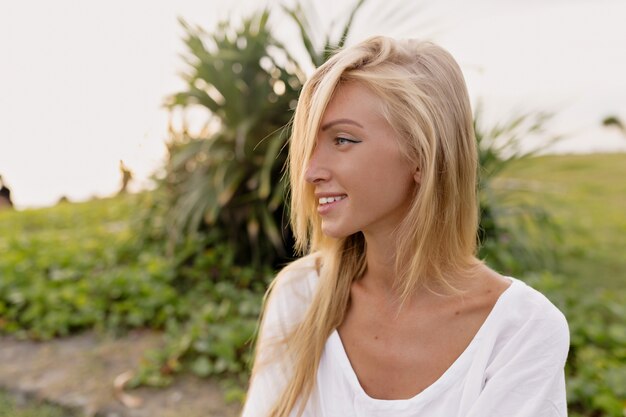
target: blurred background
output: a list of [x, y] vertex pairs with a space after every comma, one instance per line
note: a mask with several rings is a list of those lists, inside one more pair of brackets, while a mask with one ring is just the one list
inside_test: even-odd
[[[232, 1], [28, 1], [0, 3], [0, 360], [17, 365], [0, 370], [0, 390], [37, 392], [37, 396], [82, 411], [113, 402], [119, 415], [169, 415], [184, 404], [191, 404], [182, 415], [235, 415], [243, 398], [262, 295], [277, 270], [294, 257], [292, 235], [286, 223], [284, 165], [288, 124], [306, 76], [329, 57], [329, 51], [376, 34], [431, 39], [451, 52], [464, 72], [474, 109], [481, 164], [481, 258], [502, 273], [517, 276], [544, 292], [567, 315], [573, 339], [566, 371], [571, 416], [623, 416], [626, 411], [626, 199], [626, 1], [554, 0], [547, 1], [477, 0]], [[86, 389], [72, 369], [58, 370], [59, 356], [33, 365], [45, 345], [54, 352], [120, 350], [126, 354], [90, 356], [78, 371], [108, 369], [90, 378], [102, 387]], [[27, 399], [21, 407], [1, 394], [0, 415], [47, 415], [58, 411], [22, 411], [38, 401]], [[166, 404], [157, 401], [163, 391], [178, 399]], [[205, 392], [190, 391], [188, 377]]]
[[[150, 186], [149, 176], [162, 165], [166, 153], [165, 144], [170, 113], [162, 106], [165, 97], [185, 87], [178, 73], [184, 70], [181, 58], [183, 29], [176, 19], [180, 16], [209, 30], [221, 19], [236, 20], [263, 5], [255, 1], [150, 1], [91, 3], [61, 0], [53, 3], [40, 1], [6, 2], [0, 5], [0, 53], [2, 57], [0, 93], [1, 134], [0, 139], [0, 174], [12, 186], [14, 203], [21, 208], [51, 205], [64, 195], [74, 201], [113, 194], [118, 188], [118, 162], [123, 159], [135, 176], [130, 190], [138, 190]], [[538, 110], [559, 111], [552, 128], [569, 136], [550, 151], [571, 153], [626, 150], [626, 143], [617, 130], [600, 129], [601, 118], [614, 113], [625, 118], [626, 57], [624, 53], [626, 4], [618, 0], [586, 1], [506, 1], [484, 0], [464, 1], [447, 0], [436, 2], [367, 2], [354, 25], [351, 42], [380, 32], [391, 36], [431, 38], [454, 54], [464, 71], [473, 101], [482, 100], [486, 111], [494, 120], [515, 110]], [[282, 18], [278, 9], [272, 31], [302, 61], [302, 46], [296, 39], [297, 29], [294, 23]], [[315, 28], [321, 33], [330, 28], [333, 19], [350, 9], [351, 2], [315, 1], [320, 19]], [[400, 7], [411, 14], [393, 22], [385, 21], [387, 15]]]

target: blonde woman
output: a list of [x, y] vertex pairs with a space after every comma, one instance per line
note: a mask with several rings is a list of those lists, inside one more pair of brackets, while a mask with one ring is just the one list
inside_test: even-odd
[[515, 278], [501, 276], [475, 257], [478, 221], [476, 188], [477, 154], [467, 90], [460, 69], [449, 53], [432, 43], [376, 37], [337, 53], [316, 71], [304, 86], [296, 111], [290, 144], [291, 220], [298, 248], [305, 256], [285, 267], [277, 276], [266, 299], [252, 376], [243, 416], [312, 417], [392, 416], [397, 417], [550, 417], [567, 415], [563, 369], [569, 346], [568, 325], [563, 315], [542, 295]]

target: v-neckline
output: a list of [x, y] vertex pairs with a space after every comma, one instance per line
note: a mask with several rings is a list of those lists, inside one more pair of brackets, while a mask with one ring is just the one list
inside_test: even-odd
[[419, 402], [428, 401], [451, 385], [456, 380], [455, 376], [464, 370], [470, 363], [470, 359], [484, 334], [503, 303], [503, 300], [507, 298], [512, 291], [512, 288], [524, 283], [512, 277], [505, 277], [511, 280], [511, 284], [500, 294], [493, 307], [468, 345], [464, 350], [446, 370], [440, 377], [427, 387], [412, 397], [407, 399], [392, 399], [390, 400], [373, 398], [367, 394], [361, 385], [350, 361], [340, 336], [336, 328], [329, 337], [329, 343], [336, 348], [330, 349], [335, 353], [346, 376], [360, 398], [371, 406], [381, 406], [385, 408], [390, 407], [413, 405]]

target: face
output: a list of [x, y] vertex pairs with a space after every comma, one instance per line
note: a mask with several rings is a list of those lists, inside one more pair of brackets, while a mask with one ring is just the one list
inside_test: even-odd
[[366, 237], [378, 234], [390, 234], [406, 214], [419, 179], [417, 167], [411, 166], [400, 150], [397, 135], [382, 115], [380, 99], [369, 89], [357, 82], [349, 82], [338, 87], [323, 116], [318, 133], [316, 146], [306, 171], [306, 180], [313, 185], [318, 205], [317, 209], [322, 221], [322, 230], [326, 235], [337, 238], [348, 236], [362, 230]]

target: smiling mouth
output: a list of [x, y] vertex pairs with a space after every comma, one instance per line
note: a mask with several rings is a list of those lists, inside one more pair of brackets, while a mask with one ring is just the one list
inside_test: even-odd
[[345, 199], [348, 196], [346, 195], [340, 195], [342, 196], [327, 197], [323, 197], [318, 200], [320, 206], [321, 206]]

